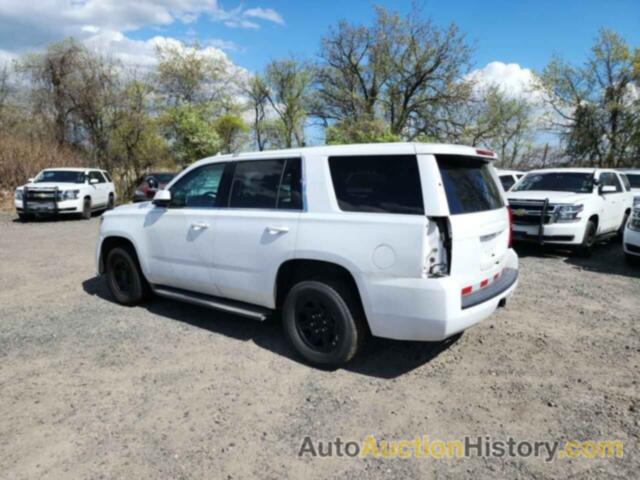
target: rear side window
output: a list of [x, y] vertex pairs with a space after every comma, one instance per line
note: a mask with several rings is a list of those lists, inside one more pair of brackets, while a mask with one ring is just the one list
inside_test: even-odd
[[301, 159], [287, 159], [244, 161], [236, 162], [229, 200], [229, 207], [234, 208], [269, 209], [277, 209], [298, 210], [302, 208], [301, 182]]
[[510, 189], [515, 183], [515, 179], [510, 175], [503, 175], [499, 177], [504, 190], [506, 191]]
[[491, 173], [489, 162], [480, 158], [451, 155], [435, 155], [443, 182], [451, 214], [464, 214], [492, 210], [504, 207], [504, 203], [498, 186]]
[[640, 189], [640, 174], [627, 174], [626, 176], [630, 183], [631, 187], [632, 188], [636, 189]]
[[416, 156], [408, 155], [401, 156], [367, 156], [333, 157], [329, 158], [329, 163], [333, 184], [339, 207], [342, 211], [406, 214], [424, 214], [424, 208], [417, 160]]

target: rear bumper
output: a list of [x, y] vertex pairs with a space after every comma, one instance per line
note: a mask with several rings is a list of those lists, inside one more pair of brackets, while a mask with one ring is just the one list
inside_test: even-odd
[[517, 241], [524, 241], [540, 243], [566, 244], [571, 245], [578, 245], [582, 243], [585, 230], [585, 225], [580, 221], [575, 223], [560, 223], [548, 224], [543, 226], [543, 235], [540, 237], [540, 226], [536, 225], [527, 225], [513, 224], [513, 239]]
[[464, 330], [490, 316], [498, 307], [502, 300], [511, 296], [517, 287], [518, 258], [514, 251], [509, 249], [504, 266], [504, 283], [497, 282], [494, 290], [487, 286], [487, 293], [481, 291], [469, 302], [467, 297], [461, 297], [461, 285], [456, 279], [449, 277], [437, 279], [416, 279], [408, 278], [376, 280], [372, 278], [367, 288], [367, 295], [370, 300], [367, 316], [372, 334], [379, 337], [403, 340], [426, 341], [440, 341]]
[[633, 255], [640, 256], [640, 232], [635, 231], [628, 228], [626, 228], [624, 233], [623, 248], [625, 253]]

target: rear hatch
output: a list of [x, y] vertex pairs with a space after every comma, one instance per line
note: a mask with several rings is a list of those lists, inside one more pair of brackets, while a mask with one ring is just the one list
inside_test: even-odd
[[461, 296], [465, 296], [491, 286], [503, 273], [510, 240], [510, 225], [509, 214], [494, 171], [487, 158], [457, 155], [435, 155], [449, 207], [450, 218], [451, 252], [450, 275], [460, 281]]

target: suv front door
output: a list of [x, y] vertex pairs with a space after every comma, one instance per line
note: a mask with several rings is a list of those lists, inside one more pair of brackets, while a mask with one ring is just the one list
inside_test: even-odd
[[[104, 177], [101, 172], [97, 171], [89, 171], [88, 178], [90, 190], [92, 193], [92, 208], [105, 206], [107, 204], [109, 191], [109, 187]], [[97, 183], [91, 183], [92, 180], [97, 181]]]
[[223, 297], [269, 307], [273, 307], [273, 281], [281, 264], [293, 256], [302, 204], [301, 183], [301, 158], [296, 158], [238, 161], [234, 163], [227, 208], [218, 208], [213, 250], [216, 284]]
[[616, 192], [604, 193], [601, 195], [604, 199], [605, 205], [601, 232], [607, 232], [616, 231], [622, 223], [625, 209], [625, 204], [624, 199], [625, 195], [621, 182], [616, 174], [612, 172], [601, 172], [599, 183], [601, 187], [612, 186], [616, 188]]
[[213, 244], [215, 236], [216, 209], [221, 201], [224, 170], [228, 164], [224, 163], [215, 163], [202, 166], [187, 173], [170, 188], [171, 202], [167, 208], [154, 206], [146, 216], [144, 226], [149, 253], [148, 266], [150, 283], [168, 286], [213, 295], [219, 294], [215, 284], [213, 265]]

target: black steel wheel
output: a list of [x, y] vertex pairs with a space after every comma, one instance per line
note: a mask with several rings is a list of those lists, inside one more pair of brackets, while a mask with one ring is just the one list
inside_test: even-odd
[[127, 249], [118, 247], [113, 249], [108, 253], [106, 263], [106, 273], [108, 285], [111, 292], [118, 303], [129, 306], [138, 304], [146, 298], [148, 291], [148, 286], [140, 269], [134, 254]]
[[286, 334], [294, 348], [305, 360], [314, 365], [325, 368], [338, 367], [350, 361], [361, 347], [366, 331], [360, 309], [353, 294], [347, 286], [337, 283], [314, 281], [303, 281], [293, 286], [287, 296], [283, 309], [283, 320]]

